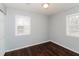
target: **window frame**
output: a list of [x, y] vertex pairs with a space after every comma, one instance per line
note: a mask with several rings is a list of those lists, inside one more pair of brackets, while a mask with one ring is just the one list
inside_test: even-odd
[[[31, 33], [31, 17], [23, 15], [16, 15], [15, 18], [15, 35], [17, 36], [26, 35], [30, 35]], [[21, 16], [24, 17], [29, 20], [29, 25], [22, 24], [24, 25], [20, 24], [22, 25], [16, 24], [18, 23], [17, 19], [19, 19], [17, 18]], [[18, 33], [17, 26], [24, 26], [24, 32], [22, 33]], [[29, 29], [27, 32], [27, 26], [30, 26], [28, 27]], [[26, 21], [22, 22], [25, 23], [25, 22]], [[29, 31], [29, 32], [28, 33], [28, 31]]]

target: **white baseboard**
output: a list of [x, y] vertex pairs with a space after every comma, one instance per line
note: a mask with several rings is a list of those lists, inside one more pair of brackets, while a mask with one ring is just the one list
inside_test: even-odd
[[[49, 41], [45, 41], [37, 43], [30, 45], [25, 46], [12, 49], [8, 50], [5, 51], [8, 52], [20, 49], [32, 46], [40, 44], [47, 42], [51, 42], [55, 43], [59, 45], [72, 51], [79, 54], [79, 52], [72, 49], [63, 45], [58, 43], [58, 42], [47, 40]], [[6, 52], [1, 52], [0, 56], [3, 56], [5, 53]]]
[[32, 46], [44, 43], [49, 42], [49, 40], [48, 40], [46, 41], [45, 41], [37, 43], [30, 45], [25, 46], [12, 49], [8, 50], [5, 51], [8, 52], [20, 49]]
[[59, 42], [52, 41], [50, 42], [56, 43], [56, 44], [65, 48], [74, 52], [79, 54], [79, 52], [72, 49], [68, 47], [58, 43]]

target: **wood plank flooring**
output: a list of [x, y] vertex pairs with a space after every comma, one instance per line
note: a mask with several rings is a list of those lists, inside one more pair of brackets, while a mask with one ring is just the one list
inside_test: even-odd
[[7, 52], [6, 51], [5, 56], [79, 56], [79, 54], [76, 53], [69, 50], [58, 45], [54, 43], [50, 42], [46, 42], [46, 43], [41, 44], [29, 47], [17, 50], [9, 52]]

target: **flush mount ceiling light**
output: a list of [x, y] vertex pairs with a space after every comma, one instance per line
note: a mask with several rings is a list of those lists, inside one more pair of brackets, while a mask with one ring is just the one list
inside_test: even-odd
[[49, 6], [49, 4], [47, 3], [45, 3], [41, 6], [44, 8], [48, 8]]

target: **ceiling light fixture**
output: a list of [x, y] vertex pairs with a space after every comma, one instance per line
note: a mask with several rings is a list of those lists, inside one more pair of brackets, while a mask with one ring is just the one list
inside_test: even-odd
[[48, 5], [50, 4], [46, 3], [41, 6], [44, 8], [48, 8], [50, 6]]

